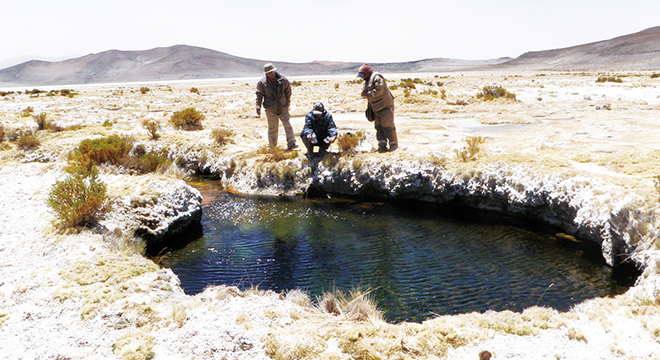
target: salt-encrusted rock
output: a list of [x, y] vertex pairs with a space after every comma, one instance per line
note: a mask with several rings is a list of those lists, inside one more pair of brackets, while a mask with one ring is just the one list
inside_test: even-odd
[[198, 233], [202, 214], [201, 202], [202, 198], [200, 192], [182, 181], [176, 181], [154, 180], [148, 184], [146, 190], [142, 192], [142, 196], [121, 198], [117, 203], [117, 207], [113, 214], [107, 218], [112, 219], [102, 223], [109, 231], [119, 231], [128, 235], [133, 235], [146, 240], [148, 248], [169, 245], [178, 239], [185, 239], [189, 238], [186, 233], [190, 231]]
[[[635, 208], [642, 200], [641, 196], [631, 192], [625, 188], [594, 177], [580, 176], [560, 176], [542, 172], [523, 166], [512, 166], [506, 163], [485, 165], [476, 170], [462, 171], [450, 171], [422, 162], [406, 160], [384, 163], [373, 160], [363, 162], [359, 167], [350, 165], [327, 167], [321, 162], [310, 166], [309, 176], [301, 175], [291, 178], [279, 178], [271, 173], [264, 175], [263, 171], [247, 168], [234, 171], [228, 177], [221, 172], [216, 174], [226, 185], [239, 192], [257, 194], [281, 193], [306, 191], [309, 195], [330, 194], [345, 196], [395, 200], [401, 199], [437, 203], [455, 203], [474, 208], [502, 213], [540, 221], [561, 228], [566, 233], [599, 246], [606, 262], [613, 267], [631, 258], [639, 264], [644, 263], [633, 256], [639, 244], [649, 243], [656, 234], [651, 223], [654, 217]], [[645, 227], [652, 230], [641, 232]]]

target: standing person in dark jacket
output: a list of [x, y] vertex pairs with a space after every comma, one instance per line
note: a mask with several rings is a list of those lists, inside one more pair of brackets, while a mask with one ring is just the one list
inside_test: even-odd
[[361, 94], [362, 98], [368, 99], [368, 106], [371, 110], [366, 112], [372, 114], [370, 120], [374, 121], [374, 125], [376, 130], [376, 137], [378, 141], [378, 151], [383, 152], [388, 151], [388, 141], [389, 143], [389, 151], [395, 151], [398, 147], [398, 140], [394, 120], [394, 98], [388, 87], [384, 78], [380, 73], [375, 73], [370, 65], [364, 64], [360, 67], [358, 77], [364, 79], [365, 83]]
[[291, 87], [287, 78], [279, 73], [272, 63], [267, 63], [264, 67], [265, 76], [257, 83], [256, 96], [256, 111], [258, 116], [261, 116], [261, 111], [262, 103], [265, 110], [268, 124], [268, 135], [269, 145], [272, 149], [277, 145], [279, 121], [281, 121], [286, 134], [287, 144], [287, 150], [293, 150], [297, 147], [292, 126], [291, 127], [289, 111], [291, 95]]
[[319, 155], [325, 155], [330, 144], [334, 142], [338, 134], [337, 129], [331, 114], [324, 109], [324, 106], [320, 101], [314, 105], [313, 110], [308, 113], [305, 118], [305, 124], [301, 133], [300, 136], [307, 149], [307, 156], [312, 157], [314, 147], [319, 146]]

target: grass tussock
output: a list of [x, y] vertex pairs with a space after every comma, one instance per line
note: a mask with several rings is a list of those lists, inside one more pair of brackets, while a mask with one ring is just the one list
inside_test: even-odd
[[623, 83], [623, 81], [620, 77], [616, 76], [599, 76], [596, 81], [596, 83], [603, 83], [608, 82], [619, 83]]
[[264, 160], [266, 162], [279, 162], [285, 160], [290, 160], [294, 159], [298, 157], [297, 151], [289, 151], [276, 147], [272, 147], [265, 145], [257, 150], [257, 154], [265, 155]]
[[161, 136], [157, 133], [160, 127], [160, 123], [158, 121], [151, 119], [144, 119], [142, 122], [142, 126], [148, 131], [151, 136], [152, 141], [153, 140], [158, 140]]
[[155, 342], [154, 336], [145, 331], [130, 331], [125, 334], [114, 343], [113, 348], [113, 353], [121, 359], [124, 360], [144, 360], [153, 359], [155, 356], [154, 348]]
[[483, 151], [482, 145], [485, 143], [485, 139], [480, 136], [472, 136], [465, 138], [466, 146], [460, 149], [456, 149], [455, 152], [456, 156], [460, 161], [465, 162], [475, 161], [478, 157]]
[[[54, 297], [63, 302], [71, 297], [82, 299], [81, 318], [86, 319], [94, 317], [102, 308], [125, 298], [131, 294], [142, 291], [135, 279], [146, 273], [155, 272], [159, 270], [156, 264], [140, 256], [122, 255], [99, 257], [92, 259], [79, 261], [61, 270], [60, 275], [63, 280], [59, 288], [54, 293]], [[152, 310], [137, 305], [129, 309], [135, 316], [131, 316], [136, 326], [144, 326], [149, 325], [151, 320], [156, 318]]]
[[503, 88], [502, 86], [484, 86], [480, 92], [475, 96], [479, 99], [486, 101], [488, 101], [500, 98], [512, 100], [516, 100], [516, 95]]
[[351, 133], [349, 132], [339, 135], [337, 139], [337, 143], [340, 149], [340, 152], [344, 155], [352, 155], [356, 153], [356, 149], [360, 144], [366, 140], [366, 136], [364, 131], [360, 130], [355, 133]]
[[205, 118], [205, 115], [201, 114], [199, 111], [194, 108], [190, 107], [180, 111], [176, 112], [171, 116], [170, 121], [173, 126], [177, 129], [192, 131], [193, 130], [199, 130], [203, 129], [202, 122]]
[[304, 321], [296, 321], [291, 327], [275, 329], [262, 338], [267, 354], [274, 359], [408, 359], [445, 357], [449, 348], [463, 346], [492, 337], [493, 333], [507, 334], [521, 336], [533, 336], [545, 329], [557, 329], [566, 325], [566, 321], [560, 313], [553, 309], [540, 307], [531, 307], [520, 313], [505, 311], [486, 315], [475, 313], [435, 318], [420, 324], [414, 323], [389, 324], [384, 321], [369, 293], [357, 289], [348, 293], [335, 290], [318, 297], [315, 307], [310, 310]]
[[9, 316], [6, 312], [2, 312], [1, 314], [0, 312], [0, 329], [4, 326], [6, 322], [9, 318]]
[[233, 136], [235, 135], [233, 131], [229, 129], [225, 128], [217, 128], [219, 129], [214, 129], [212, 132], [211, 137], [218, 145], [222, 146], [235, 143]]
[[38, 140], [36, 136], [31, 133], [25, 133], [20, 136], [17, 141], [17, 147], [25, 151], [30, 151], [35, 149], [41, 146], [41, 142]]

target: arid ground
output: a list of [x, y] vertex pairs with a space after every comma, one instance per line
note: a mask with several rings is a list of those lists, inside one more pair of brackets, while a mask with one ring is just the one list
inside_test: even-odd
[[[254, 91], [257, 78], [188, 82], [91, 85], [33, 89], [0, 89], [8, 93], [0, 98], [0, 119], [5, 135], [0, 147], [3, 213], [0, 234], [0, 342], [10, 358], [173, 358], [275, 358], [336, 359], [425, 358], [476, 359], [479, 350], [491, 350], [498, 359], [660, 359], [660, 305], [657, 294], [638, 287], [616, 298], [591, 300], [566, 313], [537, 307], [518, 314], [505, 312], [440, 317], [421, 324], [385, 324], [371, 317], [330, 321], [309, 309], [308, 299], [298, 293], [289, 296], [285, 306], [276, 294], [260, 295], [215, 287], [193, 298], [182, 293], [173, 274], [117, 244], [106, 244], [108, 238], [86, 231], [81, 234], [57, 234], [49, 223], [53, 216], [43, 202], [51, 185], [60, 177], [68, 154], [84, 139], [116, 134], [127, 135], [148, 147], [173, 149], [171, 153], [203, 152], [209, 156], [234, 160], [239, 166], [266, 161], [267, 127], [265, 119], [256, 116]], [[332, 114], [341, 134], [365, 132], [366, 142], [352, 159], [390, 163], [418, 161], [463, 174], [495, 164], [520, 165], [545, 175], [611, 184], [636, 196], [631, 205], [655, 219], [660, 199], [656, 178], [660, 173], [660, 78], [649, 72], [625, 73], [451, 73], [431, 74], [385, 74], [396, 98], [396, 124], [400, 145], [399, 151], [381, 154], [369, 150], [376, 145], [374, 129], [364, 116], [365, 101], [359, 97], [361, 84], [350, 77], [293, 77], [292, 124], [298, 137], [306, 113], [320, 100]], [[183, 170], [125, 178], [120, 170], [104, 168], [101, 174], [113, 196], [143, 196], [140, 186], [152, 178], [181, 180]], [[140, 281], [124, 275], [110, 288], [104, 280], [93, 292], [73, 274], [88, 264], [125, 270], [137, 267]], [[175, 130], [169, 122], [172, 113], [192, 107], [204, 114], [203, 131]], [[19, 147], [21, 135], [33, 132], [41, 145], [27, 151]], [[211, 137], [214, 129], [229, 129], [232, 144], [220, 145]], [[657, 244], [647, 237], [637, 245], [649, 253], [648, 259], [656, 259]], [[160, 122], [159, 139], [154, 141], [142, 122], [151, 119]], [[511, 95], [489, 100], [480, 95], [488, 87], [500, 88]], [[462, 159], [469, 139], [481, 138], [475, 157]], [[42, 115], [53, 127], [38, 131], [35, 116]], [[299, 140], [300, 149], [292, 154], [306, 167], [305, 149]], [[55, 328], [60, 339], [48, 345], [48, 332]], [[658, 233], [651, 219], [642, 234]], [[658, 277], [656, 264], [645, 276]], [[279, 148], [286, 146], [281, 127]], [[71, 89], [74, 95], [62, 96], [62, 89]], [[329, 150], [340, 153], [336, 143]]]

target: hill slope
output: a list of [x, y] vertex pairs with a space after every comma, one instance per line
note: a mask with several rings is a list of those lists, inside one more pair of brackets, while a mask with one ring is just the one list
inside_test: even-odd
[[[112, 50], [59, 62], [29, 61], [0, 71], [0, 83], [11, 84], [51, 85], [97, 83], [222, 78], [261, 76], [264, 63], [269, 61], [243, 58], [208, 49], [183, 45], [140, 51], [126, 51]], [[403, 71], [408, 72], [431, 71], [447, 71], [502, 62], [510, 59], [486, 61], [476, 61], [445, 59], [430, 59], [413, 62], [390, 64], [376, 64], [383, 65], [382, 71]], [[356, 73], [361, 63], [318, 62], [298, 63], [274, 62], [285, 75], [320, 75]]]
[[[140, 51], [126, 51], [112, 50], [59, 62], [29, 61], [0, 71], [0, 85], [51, 85], [201, 79], [261, 76], [263, 64], [269, 61], [243, 58], [204, 48], [182, 45]], [[439, 58], [408, 62], [372, 64], [381, 72], [390, 73], [460, 71], [485, 69], [532, 70], [626, 71], [645, 70], [660, 70], [660, 27], [655, 27], [637, 33], [603, 41], [561, 49], [525, 53], [516, 59], [504, 58], [489, 60], [463, 60]], [[317, 61], [306, 63], [273, 62], [285, 75], [324, 75], [356, 73], [360, 63], [331, 62]]]
[[625, 71], [646, 70], [660, 70], [660, 27], [653, 27], [640, 32], [611, 39], [567, 48], [526, 53], [502, 66], [502, 67], [535, 70], [600, 70], [604, 71], [613, 70]]

